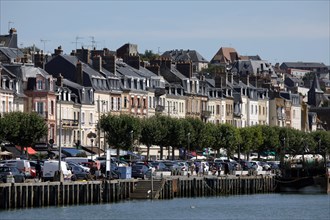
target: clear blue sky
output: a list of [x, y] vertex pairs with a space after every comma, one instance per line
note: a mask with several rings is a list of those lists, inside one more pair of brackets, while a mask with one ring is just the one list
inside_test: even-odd
[[148, 49], [156, 53], [174, 49], [184, 49], [197, 50], [206, 60], [211, 60], [220, 47], [234, 47], [240, 55], [258, 55], [272, 63], [288, 61], [321, 62], [330, 66], [330, 0], [290, 1], [280, 0], [266, 1], [223, 1], [219, 0], [207, 1], [203, 0], [187, 1], [182, 0], [162, 1], [117, 0], [89, 1], [69, 1], [71, 0], [37, 1], [0, 0], [0, 34], [8, 34], [8, 27], [15, 27], [18, 32], [18, 44], [24, 47], [33, 45], [51, 52], [61, 44], [65, 53], [70, 53], [76, 46], [75, 42], [77, 35], [83, 39], [78, 39], [78, 49], [82, 46], [91, 48], [93, 35], [98, 49], [106, 47], [114, 51], [127, 42], [137, 44], [140, 54]]

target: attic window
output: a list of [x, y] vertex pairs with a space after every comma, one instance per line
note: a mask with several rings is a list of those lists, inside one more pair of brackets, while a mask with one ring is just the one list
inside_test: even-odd
[[41, 80], [37, 80], [37, 90], [42, 90], [43, 88], [43, 81]]

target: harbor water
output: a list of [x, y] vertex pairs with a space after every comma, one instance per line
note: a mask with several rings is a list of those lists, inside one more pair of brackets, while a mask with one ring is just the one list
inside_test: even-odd
[[322, 220], [324, 219], [330, 219], [330, 195], [324, 194], [255, 194], [253, 195], [242, 195], [195, 198], [177, 198], [169, 200], [139, 200], [123, 201], [118, 203], [91, 205], [70, 206], [21, 209], [0, 211], [0, 219], [13, 219], [17, 220], [24, 219], [46, 219], [48, 220], [55, 219], [145, 219], [225, 219], [314, 219]]

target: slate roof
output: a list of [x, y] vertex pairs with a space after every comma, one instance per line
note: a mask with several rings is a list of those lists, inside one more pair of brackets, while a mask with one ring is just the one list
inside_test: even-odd
[[247, 70], [249, 73], [250, 74], [257, 74], [259, 68], [259, 73], [263, 72], [262, 71], [262, 67], [263, 65], [263, 69], [266, 73], [268, 72], [269, 74], [269, 69], [273, 75], [274, 71], [275, 72], [273, 68], [270, 64], [265, 61], [261, 60], [240, 60], [235, 63], [235, 67], [239, 74], [240, 73], [242, 72], [242, 75], [245, 75]]
[[172, 50], [164, 52], [162, 55], [162, 57], [170, 58], [175, 61], [189, 61], [203, 63], [208, 63], [208, 61], [200, 54], [197, 51], [193, 50], [179, 50], [175, 49], [177, 50]]
[[30, 66], [24, 66], [24, 65], [20, 68], [22, 68], [23, 78], [24, 80], [28, 80], [27, 79], [32, 77], [36, 77], [37, 74], [39, 74], [46, 78], [50, 75], [44, 70], [38, 67]]
[[326, 65], [322, 63], [312, 62], [284, 62], [281, 64], [281, 68], [283, 64], [284, 65], [288, 68], [324, 68], [328, 67]]
[[17, 57], [22, 58], [24, 55], [19, 49], [15, 48], [4, 47], [0, 47], [0, 51], [7, 57], [10, 59], [16, 59]]
[[[105, 77], [97, 71], [92, 68], [87, 64], [80, 61], [82, 64], [83, 72], [87, 73], [89, 76], [97, 78], [101, 78], [104, 79]], [[65, 55], [60, 54], [62, 55], [58, 55], [61, 56], [75, 66], [76, 66], [79, 59], [75, 56]]]

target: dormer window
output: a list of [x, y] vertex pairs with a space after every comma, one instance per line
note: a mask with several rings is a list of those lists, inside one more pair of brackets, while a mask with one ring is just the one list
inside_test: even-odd
[[85, 88], [82, 88], [82, 100], [86, 101], [85, 100]]
[[13, 88], [13, 80], [10, 80], [9, 83], [9, 89], [12, 90]]
[[5, 89], [6, 87], [6, 79], [3, 79], [2, 84], [2, 89]]
[[93, 104], [94, 100], [93, 89], [91, 89], [90, 92], [90, 100]]
[[42, 90], [43, 88], [43, 81], [41, 80], [37, 80], [37, 90]]

